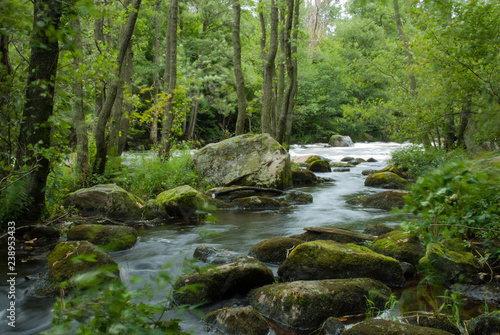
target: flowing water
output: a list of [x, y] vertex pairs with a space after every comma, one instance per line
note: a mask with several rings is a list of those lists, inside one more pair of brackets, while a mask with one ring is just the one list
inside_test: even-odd
[[[380, 169], [386, 165], [391, 152], [401, 147], [400, 143], [356, 143], [354, 147], [340, 148], [327, 147], [323, 144], [292, 146], [290, 153], [292, 157], [311, 154], [316, 154], [337, 162], [347, 156], [367, 159], [371, 157], [379, 161], [374, 163], [362, 163], [346, 172], [317, 173], [322, 177], [329, 177], [335, 179], [334, 183], [310, 187], [303, 187], [299, 190], [312, 194], [315, 200], [311, 204], [294, 206], [290, 211], [267, 211], [249, 212], [229, 210], [212, 213], [217, 220], [197, 225], [169, 225], [139, 229], [139, 242], [131, 249], [110, 254], [120, 264], [122, 281], [129, 282], [131, 277], [138, 276], [149, 280], [166, 262], [171, 262], [170, 271], [175, 274], [186, 259], [190, 259], [195, 248], [202, 243], [237, 254], [247, 254], [252, 246], [258, 242], [272, 237], [293, 235], [302, 233], [304, 228], [309, 226], [326, 227], [344, 227], [360, 232], [368, 226], [379, 223], [395, 226], [401, 222], [401, 217], [387, 211], [354, 207], [346, 204], [346, 200], [360, 194], [370, 194], [381, 190], [363, 186], [365, 177], [360, 173], [365, 169]], [[2, 271], [0, 279], [0, 334], [37, 334], [41, 331], [50, 327], [53, 299], [42, 299], [31, 296], [29, 289], [32, 283], [26, 277], [36, 277], [48, 268], [45, 260], [16, 263], [17, 276], [16, 287], [16, 329], [7, 326], [6, 307], [9, 302], [7, 298], [6, 271]], [[186, 332], [191, 329], [196, 334], [209, 334], [197, 316], [190, 314], [181, 315], [183, 328]], [[6, 269], [6, 250], [2, 249], [0, 264], [2, 269]], [[276, 272], [277, 266], [269, 266]], [[238, 300], [228, 302], [238, 304]], [[165, 293], [157, 292], [160, 296]]]

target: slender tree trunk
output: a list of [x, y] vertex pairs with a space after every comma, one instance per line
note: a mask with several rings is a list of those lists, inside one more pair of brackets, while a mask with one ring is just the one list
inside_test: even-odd
[[[1, 55], [0, 62], [0, 112], [3, 118], [7, 132], [7, 134], [2, 135], [5, 142], [2, 148], [6, 154], [7, 166], [11, 166], [12, 162], [14, 159], [14, 147], [12, 139], [12, 131], [14, 127], [10, 125], [13, 120], [11, 109], [13, 76], [12, 75], [13, 71], [9, 57], [9, 35], [0, 28], [0, 51]], [[3, 169], [0, 168], [0, 178], [5, 177], [2, 175]]]
[[177, 72], [177, 33], [178, 11], [178, 0], [170, 0], [169, 5], [167, 31], [167, 48], [165, 69], [164, 84], [168, 98], [168, 100], [163, 114], [162, 139], [162, 143], [160, 155], [165, 158], [169, 157], [171, 148], [172, 132], [173, 123], [175, 114], [174, 115], [173, 106]]
[[232, 35], [234, 52], [233, 59], [238, 101], [238, 110], [235, 134], [240, 135], [245, 132], [246, 104], [244, 77], [241, 62], [241, 51], [240, 28], [241, 7], [238, 0], [233, 0], [233, 31]]
[[[98, 16], [94, 21], [94, 39], [97, 49], [102, 54], [101, 47], [106, 44], [104, 33], [104, 18]], [[103, 104], [106, 97], [106, 85], [105, 81], [101, 81], [96, 88], [94, 103], [94, 117], [98, 118], [102, 109]], [[101, 2], [97, 0], [94, 1], [96, 7], [101, 7]], [[94, 123], [94, 131], [96, 125]]]
[[117, 65], [117, 80], [111, 85], [98, 120], [95, 131], [96, 151], [96, 156], [94, 164], [93, 171], [98, 174], [104, 174], [107, 158], [107, 147], [105, 139], [106, 126], [112, 110], [118, 91], [119, 86], [123, 75], [123, 65], [125, 57], [127, 53], [128, 47], [133, 34], [139, 10], [141, 4], [141, 0], [134, 0], [132, 3], [132, 9], [129, 15], [126, 23], [122, 28], [120, 35], [119, 49], [116, 61]]
[[276, 90], [277, 94], [276, 102], [272, 119], [272, 127], [273, 131], [272, 134], [275, 139], [278, 135], [279, 123], [279, 119], [281, 111], [281, 106], [283, 105], [283, 101], [285, 90], [286, 63], [286, 34], [284, 30], [284, 26], [286, 25], [285, 10], [282, 9], [280, 12], [280, 21], [282, 28], [280, 32], [280, 36], [279, 40], [280, 46], [279, 71]]
[[34, 0], [33, 35], [30, 42], [31, 51], [26, 94], [26, 98], [18, 143], [18, 152], [17, 157], [18, 161], [37, 167], [28, 177], [27, 190], [27, 207], [22, 219], [31, 222], [41, 219], [45, 204], [45, 191], [46, 183], [49, 172], [49, 161], [44, 151], [49, 149], [51, 144], [50, 135], [51, 127], [48, 121], [53, 112], [55, 87], [59, 50], [58, 40], [49, 31], [58, 31], [62, 14], [62, 3], [57, 0]]
[[456, 138], [457, 144], [457, 146], [466, 149], [465, 137], [465, 133], [467, 129], [468, 124], [472, 116], [471, 103], [470, 97], [467, 97], [466, 101], [463, 103], [460, 118], [460, 123], [458, 131], [457, 140]]
[[[153, 65], [155, 69], [153, 76], [153, 92], [155, 99], [157, 99], [160, 91], [160, 80], [159, 71], [157, 70], [158, 66], [160, 50], [160, 32], [161, 28], [160, 21], [160, 13], [162, 0], [157, 0], [155, 6], [155, 13], [153, 25], [153, 29], [155, 33], [154, 42], [153, 61]], [[156, 107], [153, 113], [153, 119], [150, 134], [150, 138], [155, 148], [158, 146], [158, 119], [159, 111]], [[157, 100], [155, 104], [157, 106]]]
[[[121, 132], [119, 137], [118, 144], [118, 152], [120, 156], [125, 150], [130, 124], [129, 117], [133, 111], [133, 107], [130, 102], [124, 99], [123, 106], [123, 110], [121, 120], [119, 127]], [[129, 53], [128, 53], [125, 61], [126, 63], [124, 76], [124, 80], [127, 93], [131, 93], [132, 87], [132, 79], [134, 71], [133, 62], [133, 52], [131, 47]]]
[[[77, 156], [76, 161], [76, 170], [83, 183], [87, 183], [86, 182], [89, 171], [88, 135], [88, 128], [85, 121], [84, 99], [83, 88], [83, 82], [80, 80], [74, 82], [72, 86], [74, 97], [75, 123], [76, 135], [76, 152]], [[79, 16], [70, 22], [75, 36], [75, 42], [78, 50], [81, 52], [83, 51], [81, 36], [81, 26]], [[81, 61], [80, 57], [75, 57], [73, 66], [76, 73], [79, 69]]]
[[289, 146], [291, 140], [292, 128], [293, 112], [295, 104], [295, 101], [298, 90], [298, 63], [297, 59], [298, 45], [297, 47], [298, 39], [299, 24], [300, 12], [300, 0], [295, 0], [294, 23], [293, 34], [292, 38], [293, 42], [292, 47], [292, 65], [294, 69], [294, 74], [292, 94], [292, 98], [287, 117], [286, 131], [284, 141], [287, 146]]
[[403, 27], [400, 15], [399, 4], [398, 0], [393, 0], [393, 6], [395, 14], [395, 19], [399, 34], [402, 41], [406, 56], [407, 60], [408, 68], [408, 76], [410, 84], [410, 88], [413, 93], [416, 89], [416, 80], [414, 75], [412, 71], [413, 61], [412, 57], [410, 53], [408, 44], [407, 39]]
[[[271, 129], [272, 121], [273, 99], [274, 94], [273, 85], [273, 76], [278, 45], [278, 10], [274, 0], [271, 0], [271, 21], [270, 44], [269, 51], [266, 58], [264, 60], [263, 76], [262, 93], [262, 112], [261, 119], [262, 133], [267, 133], [272, 134], [272, 127]], [[261, 34], [265, 35], [265, 30], [263, 30]], [[261, 26], [263, 25], [263, 21], [261, 19]], [[265, 37], [262, 38], [265, 42]]]

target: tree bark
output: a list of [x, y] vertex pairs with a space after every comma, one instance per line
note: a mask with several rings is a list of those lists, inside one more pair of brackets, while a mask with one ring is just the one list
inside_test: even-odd
[[[85, 184], [89, 173], [88, 133], [88, 128], [85, 121], [85, 117], [83, 87], [83, 83], [81, 79], [73, 83], [72, 87], [74, 98], [75, 121], [76, 137], [76, 152], [77, 156], [76, 161], [76, 172]], [[71, 22], [72, 29], [75, 35], [75, 41], [77, 49], [82, 53], [81, 26], [79, 16]], [[76, 72], [78, 71], [81, 63], [81, 57], [75, 56], [73, 66]]]
[[168, 158], [170, 154], [172, 135], [172, 129], [175, 115], [173, 110], [173, 106], [177, 72], [177, 33], [178, 11], [178, 0], [170, 0], [169, 5], [167, 31], [167, 47], [164, 82], [168, 100], [163, 114], [162, 131], [162, 144], [160, 154], [163, 158]]
[[238, 0], [233, 0], [233, 31], [232, 35], [234, 52], [233, 57], [234, 69], [238, 101], [238, 110], [235, 133], [236, 135], [240, 135], [245, 132], [246, 102], [244, 78], [241, 62], [241, 51], [240, 28], [241, 7]]
[[[154, 42], [153, 61], [153, 65], [155, 69], [153, 75], [153, 92], [155, 99], [157, 99], [160, 91], [160, 78], [159, 73], [157, 69], [159, 60], [160, 48], [160, 32], [161, 28], [160, 21], [160, 13], [162, 0], [157, 0], [155, 6], [155, 15], [153, 25], [153, 29], [155, 33]], [[156, 107], [153, 113], [153, 119], [150, 132], [150, 138], [152, 142], [154, 147], [158, 147], [158, 121], [159, 111]], [[157, 100], [155, 104], [157, 106]]]
[[121, 79], [123, 78], [123, 65], [125, 57], [127, 53], [128, 47], [133, 34], [139, 10], [141, 4], [141, 0], [134, 0], [132, 3], [132, 9], [128, 17], [126, 24], [122, 27], [120, 35], [119, 49], [116, 61], [117, 66], [116, 75], [116, 79], [111, 85], [97, 122], [95, 132], [96, 154], [93, 171], [98, 174], [104, 174], [107, 158], [107, 147], [105, 139], [106, 126], [112, 110], [117, 94]]
[[[273, 76], [278, 45], [278, 10], [274, 0], [271, 0], [271, 20], [270, 43], [268, 55], [264, 58], [263, 71], [262, 98], [262, 110], [261, 121], [262, 133], [267, 133], [272, 134], [272, 121], [273, 97], [275, 94], [273, 87]], [[263, 37], [262, 40], [265, 41], [265, 30], [262, 30]], [[264, 24], [262, 18], [261, 20], [261, 28]]]
[[18, 143], [17, 159], [20, 164], [24, 163], [32, 167], [37, 166], [33, 173], [28, 175], [27, 190], [27, 207], [22, 216], [24, 221], [33, 222], [41, 218], [45, 204], [45, 190], [49, 169], [50, 162], [45, 154], [50, 147], [51, 142], [50, 137], [51, 127], [49, 119], [53, 112], [55, 85], [59, 52], [58, 40], [53, 31], [58, 31], [62, 14], [62, 3], [57, 0], [34, 0], [34, 9], [33, 32], [30, 43], [31, 50], [30, 61], [27, 83], [26, 98]]
[[406, 56], [407, 60], [408, 68], [408, 76], [412, 93], [416, 91], [416, 80], [414, 75], [412, 71], [413, 61], [412, 57], [410, 53], [408, 44], [407, 39], [403, 27], [400, 15], [399, 4], [398, 0], [393, 0], [393, 6], [395, 14], [395, 19], [399, 34], [402, 41]]

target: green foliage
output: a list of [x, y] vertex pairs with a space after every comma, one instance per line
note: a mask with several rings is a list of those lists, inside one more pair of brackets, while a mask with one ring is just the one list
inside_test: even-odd
[[15, 182], [14, 182], [8, 186], [0, 192], [0, 230], [2, 231], [7, 228], [7, 222], [9, 221], [16, 220], [22, 212], [26, 205], [26, 198], [27, 192], [26, 188], [27, 184], [27, 177], [20, 180]]
[[417, 145], [411, 145], [409, 146], [405, 146], [391, 153], [391, 157], [390, 162], [396, 165], [400, 170], [405, 172], [411, 179], [415, 179], [425, 174], [434, 169], [441, 167], [451, 160], [467, 158], [467, 156], [464, 152], [457, 150], [448, 152], [444, 150], [432, 147], [427, 148]]
[[418, 234], [428, 241], [443, 238], [457, 237], [462, 238], [476, 238], [498, 240], [500, 229], [500, 176], [498, 165], [487, 160], [481, 161], [459, 161], [450, 163], [419, 178], [411, 189], [411, 195], [406, 198], [406, 209], [418, 217], [405, 225], [408, 229]]

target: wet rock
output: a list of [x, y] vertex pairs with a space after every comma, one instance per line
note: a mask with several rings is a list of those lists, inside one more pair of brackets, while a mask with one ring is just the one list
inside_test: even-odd
[[353, 164], [342, 162], [334, 162], [330, 163], [331, 168], [332, 167], [339, 168], [348, 168], [355, 167], [355, 165]]
[[375, 237], [358, 233], [351, 230], [345, 228], [335, 227], [308, 227], [303, 229], [307, 231], [306, 232], [295, 237], [304, 241], [328, 240], [335, 241], [341, 243], [359, 243], [375, 239]]
[[320, 159], [321, 160], [316, 160], [308, 164], [307, 169], [313, 172], [331, 172], [331, 169], [329, 164], [326, 160], [322, 160]]
[[235, 199], [249, 197], [254, 196], [271, 197], [283, 195], [283, 191], [281, 190], [269, 188], [254, 187], [242, 186], [230, 186], [228, 187], [221, 187], [215, 188], [208, 190], [205, 194], [211, 198], [214, 198], [229, 203]]
[[222, 201], [208, 197], [208, 196], [196, 190], [189, 186], [185, 185], [168, 190], [163, 192], [158, 195], [155, 201], [163, 206], [168, 214], [172, 217], [184, 219], [185, 222], [192, 222], [198, 219], [199, 215], [203, 215], [206, 211], [218, 208], [227, 208], [232, 206]]
[[367, 158], [367, 162], [379, 162], [377, 160], [373, 158], [369, 158], [368, 160]]
[[355, 325], [344, 332], [343, 335], [385, 335], [389, 334], [408, 335], [450, 335], [451, 333], [442, 330], [418, 326], [380, 319], [370, 319], [372, 320], [365, 321]]
[[277, 237], [265, 240], [258, 243], [251, 248], [249, 255], [256, 258], [261, 261], [264, 262], [279, 264], [285, 260], [290, 252], [298, 245], [305, 242], [301, 240], [295, 238], [285, 237]]
[[440, 277], [443, 283], [453, 284], [458, 282], [469, 283], [477, 281], [478, 273], [481, 269], [476, 259], [471, 252], [467, 251], [459, 239], [456, 244], [454, 241], [449, 240], [438, 243], [431, 243], [427, 245], [425, 257], [419, 260], [418, 268], [420, 272], [431, 273]]
[[407, 179], [407, 176], [397, 168], [394, 164], [390, 164], [382, 169], [377, 171], [378, 173], [389, 172], [393, 173], [404, 179]]
[[286, 201], [293, 204], [303, 204], [312, 203], [313, 201], [313, 197], [311, 194], [299, 191], [293, 190], [287, 193], [285, 197], [285, 201]]
[[489, 283], [487, 284], [476, 285], [464, 284], [455, 284], [451, 286], [452, 291], [459, 292], [462, 297], [472, 301], [476, 301], [489, 304], [494, 304], [500, 307], [500, 284], [496, 283]]
[[387, 225], [383, 224], [374, 224], [376, 225], [372, 225], [364, 229], [363, 232], [365, 234], [377, 236], [380, 236], [389, 232], [393, 231], [394, 229]]
[[402, 268], [404, 277], [408, 280], [417, 278], [418, 274], [415, 265], [405, 262], [400, 262], [400, 264]]
[[332, 172], [348, 172], [351, 170], [348, 168], [336, 168], [332, 169]]
[[100, 225], [88, 225], [84, 224], [84, 225], [75, 226], [67, 232], [67, 236], [68, 240], [80, 241], [85, 240], [108, 251], [113, 251], [131, 248], [137, 242], [137, 232], [134, 228], [126, 226]]
[[266, 335], [269, 331], [269, 326], [263, 316], [256, 310], [250, 307], [239, 307], [237, 308], [224, 308], [211, 312], [205, 316], [205, 321], [223, 333], [229, 335]]
[[402, 319], [402, 322], [408, 324], [422, 327], [426, 327], [435, 329], [439, 329], [455, 335], [461, 335], [460, 329], [454, 324], [446, 317], [440, 316], [435, 316], [417, 315], [419, 316], [406, 317]]
[[400, 261], [409, 263], [414, 265], [418, 264], [420, 259], [425, 256], [425, 249], [418, 237], [410, 233], [397, 230], [395, 230], [378, 237], [378, 238], [367, 245], [370, 249], [381, 254], [394, 258]]
[[316, 184], [319, 182], [317, 176], [311, 171], [307, 169], [292, 169], [292, 173], [293, 185], [303, 185], [301, 184], [310, 185]]
[[37, 225], [31, 229], [23, 235], [22, 239], [29, 241], [33, 241], [33, 245], [39, 246], [48, 244], [59, 241], [60, 235], [60, 231], [53, 226]]
[[292, 328], [299, 328], [305, 330], [310, 330], [318, 328], [330, 317], [337, 317], [356, 314], [365, 313], [367, 309], [366, 304], [366, 297], [370, 296], [376, 307], [383, 309], [391, 293], [389, 288], [376, 280], [363, 278], [355, 279], [342, 279], [299, 281], [269, 285], [253, 290], [249, 293], [249, 300], [253, 307], [266, 317], [276, 322]]
[[349, 162], [355, 160], [355, 159], [354, 157], [346, 156], [348, 157], [343, 157], [341, 160], [341, 162]]
[[251, 289], [270, 284], [274, 282], [274, 276], [271, 270], [265, 266], [262, 262], [250, 257], [240, 256], [235, 261], [228, 263], [203, 271], [181, 277], [175, 282], [173, 298], [177, 304], [205, 304], [215, 302], [232, 296], [238, 294], [247, 294]]
[[393, 208], [400, 208], [404, 207], [405, 203], [404, 196], [408, 194], [408, 192], [400, 191], [386, 191], [364, 196], [358, 196], [345, 201], [349, 204], [354, 205], [359, 205], [364, 207], [382, 209], [386, 210], [390, 210]]
[[168, 214], [166, 209], [164, 205], [159, 201], [155, 199], [151, 199], [150, 198], [144, 207], [143, 212], [143, 218], [146, 220], [153, 220], [158, 219], [163, 220], [167, 220], [171, 218]]
[[356, 162], [359, 164], [366, 162], [366, 160], [362, 158], [355, 158]]
[[247, 134], [230, 138], [221, 142], [208, 145], [193, 153], [191, 160], [197, 171], [207, 183], [222, 186], [238, 185], [247, 186], [259, 186], [269, 188], [286, 189], [292, 185], [290, 156], [284, 148], [268, 134]]
[[391, 172], [378, 172], [368, 176], [365, 180], [364, 185], [366, 186], [379, 188], [390, 189], [404, 189], [408, 183], [408, 181], [395, 174]]
[[496, 335], [500, 333], [500, 310], [495, 312], [483, 314], [470, 320], [468, 324], [468, 335]]
[[298, 156], [293, 158], [293, 163], [298, 164], [307, 164], [314, 160], [319, 159], [321, 159], [321, 157], [317, 155], [301, 155], [303, 156]]
[[[35, 293], [41, 296], [54, 296], [60, 294], [60, 283], [67, 281], [69, 283], [65, 290], [67, 292], [76, 286], [81, 287], [86, 283], [77, 284], [71, 280], [75, 275], [97, 270], [105, 270], [97, 277], [98, 281], [94, 280], [90, 285], [95, 286], [99, 280], [101, 281], [119, 278], [119, 272], [117, 263], [113, 260], [109, 254], [103, 251], [88, 241], [70, 241], [59, 243], [47, 256], [49, 266], [48, 273], [44, 276], [35, 284], [34, 289]], [[79, 260], [76, 261], [77, 256]]]
[[331, 279], [354, 278], [370, 278], [378, 280], [387, 285], [393, 287], [405, 287], [405, 281], [401, 266], [398, 261], [392, 258], [376, 253], [365, 247], [352, 244], [343, 244], [332, 241], [314, 241], [301, 244], [292, 251], [289, 256], [278, 268], [278, 275], [285, 280], [310, 280]]
[[222, 250], [220, 251], [214, 247], [204, 244], [200, 244], [202, 245], [197, 246], [194, 252], [193, 257], [199, 260], [207, 263], [219, 265], [224, 264], [235, 261], [238, 256], [232, 254], [226, 250]]
[[256, 196], [241, 198], [236, 199], [231, 202], [231, 205], [238, 208], [252, 210], [262, 210], [279, 209], [283, 207], [288, 207], [291, 205], [285, 201], [281, 201], [279, 200], [266, 197]]
[[321, 329], [322, 333], [325, 335], [340, 335], [344, 332], [345, 328], [345, 326], [342, 322], [338, 321], [336, 317], [329, 317], [324, 323]]
[[352, 140], [349, 136], [336, 135], [332, 135], [329, 140], [328, 143], [329, 146], [334, 147], [350, 147], [354, 146], [354, 144]]
[[363, 170], [362, 173], [362, 175], [367, 176], [372, 174], [376, 172], [376, 170], [372, 170], [368, 169], [367, 170]]
[[90, 188], [85, 188], [69, 194], [65, 201], [65, 206], [71, 206], [77, 208], [81, 216], [102, 216], [118, 220], [134, 220], [141, 219], [142, 215], [142, 209], [144, 205], [144, 201], [115, 184], [105, 184], [94, 186]]

